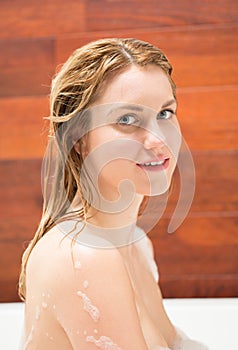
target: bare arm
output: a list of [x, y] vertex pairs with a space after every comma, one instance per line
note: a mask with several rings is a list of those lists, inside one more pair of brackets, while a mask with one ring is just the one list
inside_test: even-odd
[[61, 255], [62, 262], [58, 261], [56, 266], [60, 266], [60, 270], [53, 273], [58, 279], [50, 278], [55, 299], [55, 313], [56, 317], [66, 333], [74, 349], [82, 348], [85, 350], [89, 350], [93, 348], [92, 344], [103, 347], [110, 344], [114, 350], [125, 349], [146, 350], [148, 349], [142, 333], [134, 298], [133, 292], [129, 278], [120, 255], [117, 250], [110, 250], [94, 249], [76, 245], [73, 250], [74, 252], [74, 261], [70, 258], [65, 260], [64, 254]]

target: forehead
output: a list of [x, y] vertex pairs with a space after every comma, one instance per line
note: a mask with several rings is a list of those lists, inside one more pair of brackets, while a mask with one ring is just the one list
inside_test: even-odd
[[107, 80], [101, 89], [99, 97], [95, 104], [100, 104], [121, 102], [131, 104], [143, 105], [153, 109], [157, 110], [168, 100], [173, 99], [173, 91], [169, 79], [163, 70], [159, 67], [155, 65], [150, 65], [143, 67], [132, 65], [126, 70], [115, 76], [111, 79]]

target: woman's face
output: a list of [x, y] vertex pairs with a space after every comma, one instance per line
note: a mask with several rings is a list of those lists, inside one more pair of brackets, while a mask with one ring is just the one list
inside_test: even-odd
[[172, 91], [171, 85], [166, 75], [159, 67], [152, 65], [141, 67], [134, 65], [121, 73], [102, 86], [100, 95], [90, 110], [91, 120], [90, 130], [84, 139], [83, 148], [85, 170], [91, 174], [98, 186], [100, 192], [107, 200], [115, 201], [124, 189], [125, 194], [131, 191], [144, 195], [159, 195], [168, 190], [176, 164], [181, 141], [180, 129], [176, 117], [177, 104]]

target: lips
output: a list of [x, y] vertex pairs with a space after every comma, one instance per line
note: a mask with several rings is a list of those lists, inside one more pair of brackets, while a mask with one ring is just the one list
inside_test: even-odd
[[140, 165], [145, 166], [159, 166], [164, 164], [166, 160], [167, 159], [162, 159], [164, 160], [157, 161], [153, 161], [140, 164]]
[[169, 157], [162, 157], [164, 158], [149, 160], [144, 162], [138, 163], [137, 164], [139, 167], [144, 169], [151, 170], [159, 170], [166, 169], [169, 163]]

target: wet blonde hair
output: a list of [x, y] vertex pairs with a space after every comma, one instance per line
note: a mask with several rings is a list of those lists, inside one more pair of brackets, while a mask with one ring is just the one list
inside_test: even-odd
[[[81, 183], [79, 174], [82, 164], [80, 153], [75, 150], [69, 136], [72, 132], [75, 123], [69, 123], [77, 114], [77, 124], [83, 128], [88, 120], [82, 112], [96, 100], [104, 83], [109, 79], [118, 74], [132, 65], [145, 66], [151, 64], [158, 66], [165, 72], [171, 84], [174, 96], [175, 96], [175, 85], [171, 77], [172, 67], [165, 55], [161, 50], [149, 43], [131, 38], [122, 39], [112, 38], [92, 42], [76, 50], [72, 54], [53, 79], [50, 98], [50, 121], [48, 155], [44, 160], [43, 189], [44, 200], [42, 217], [35, 235], [28, 246], [23, 255], [21, 272], [19, 282], [19, 295], [23, 301], [26, 296], [26, 265], [32, 250], [36, 244], [43, 236], [48, 231], [60, 220], [66, 219], [69, 214], [76, 216], [83, 221], [87, 216], [87, 212], [90, 207], [90, 201], [83, 196], [82, 186], [87, 191], [87, 185]], [[80, 209], [69, 213], [70, 204], [75, 196], [78, 192], [82, 204]], [[52, 160], [54, 156], [54, 170], [52, 175]], [[79, 148], [82, 146], [79, 139]]]

